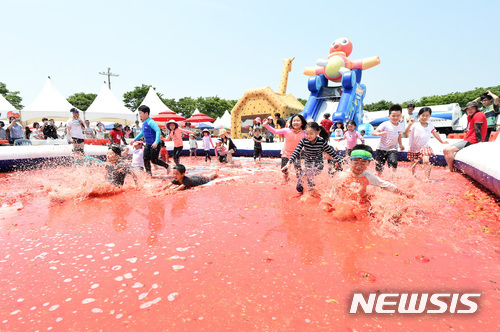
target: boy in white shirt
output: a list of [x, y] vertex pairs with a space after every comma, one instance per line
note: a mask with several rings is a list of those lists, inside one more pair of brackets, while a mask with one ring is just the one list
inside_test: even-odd
[[379, 176], [381, 175], [386, 161], [387, 161], [388, 167], [393, 169], [394, 173], [396, 171], [398, 159], [398, 144], [400, 150], [404, 152], [404, 147], [402, 144], [402, 134], [404, 131], [405, 127], [404, 123], [400, 122], [402, 115], [402, 107], [396, 104], [391, 106], [389, 110], [389, 121], [385, 121], [374, 130], [372, 134], [381, 137], [375, 156], [376, 164], [376, 170]]

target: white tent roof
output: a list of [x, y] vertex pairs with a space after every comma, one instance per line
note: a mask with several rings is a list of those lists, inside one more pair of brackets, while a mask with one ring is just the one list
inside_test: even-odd
[[106, 83], [104, 83], [101, 88], [96, 98], [86, 111], [84, 116], [86, 120], [93, 121], [97, 121], [122, 122], [118, 120], [126, 120], [125, 122], [133, 123], [137, 119], [136, 114], [132, 112], [123, 105], [114, 95], [108, 87]]
[[219, 125], [221, 125], [225, 127], [230, 128], [231, 126], [231, 117], [230, 113], [226, 110], [224, 114], [223, 115], [220, 120]]
[[151, 87], [150, 87], [148, 92], [144, 100], [141, 105], [145, 105], [149, 107], [150, 109], [150, 116], [154, 116], [159, 114], [161, 112], [167, 111], [171, 111], [163, 102], [158, 96], [155, 90]]
[[9, 111], [15, 111], [17, 114], [17, 110], [6, 100], [4, 96], [0, 94], [0, 118], [6, 118]]
[[42, 119], [43, 117], [52, 118], [57, 121], [61, 121], [69, 119], [70, 115], [70, 109], [74, 107], [69, 103], [57, 89], [49, 77], [46, 82], [40, 93], [35, 100], [21, 111], [21, 116], [23, 121], [33, 122]]
[[215, 121], [211, 124], [214, 128], [219, 128], [220, 126], [220, 119], [218, 116]]

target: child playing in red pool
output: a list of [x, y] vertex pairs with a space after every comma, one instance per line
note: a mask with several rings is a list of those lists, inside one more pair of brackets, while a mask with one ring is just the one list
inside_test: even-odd
[[408, 154], [408, 158], [412, 163], [411, 167], [412, 173], [415, 177], [415, 168], [419, 161], [422, 160], [424, 165], [426, 180], [429, 181], [431, 172], [430, 159], [434, 154], [432, 149], [429, 145], [430, 138], [433, 136], [442, 144], [448, 144], [448, 142], [441, 139], [433, 124], [428, 122], [429, 118], [431, 117], [432, 111], [430, 107], [423, 107], [418, 114], [418, 121], [416, 124], [414, 119], [411, 119], [408, 126], [405, 131], [405, 135], [409, 135], [409, 144], [410, 146]]
[[367, 193], [367, 186], [370, 185], [376, 186], [388, 191], [403, 195], [412, 199], [414, 195], [405, 193], [400, 190], [393, 184], [387, 181], [381, 179], [373, 174], [366, 171], [373, 157], [373, 150], [369, 145], [359, 144], [352, 148], [350, 156], [350, 168], [346, 171], [339, 173], [328, 197], [322, 199], [320, 205], [323, 210], [334, 213], [334, 218], [339, 219], [349, 219], [351, 218], [360, 219], [367, 214], [370, 207], [370, 197]]
[[303, 180], [303, 177], [307, 179], [309, 193], [313, 196], [317, 195], [314, 189], [314, 178], [324, 169], [323, 152], [325, 152], [332, 157], [337, 164], [337, 170], [341, 170], [341, 160], [337, 155], [332, 147], [327, 143], [330, 136], [323, 127], [319, 126], [316, 122], [309, 122], [305, 127], [305, 138], [301, 139], [289, 160], [281, 171], [285, 171], [300, 158], [301, 153], [303, 153], [305, 163], [305, 167], [300, 176], [296, 188], [299, 193], [303, 193], [304, 189], [302, 184]]
[[216, 140], [216, 146], [214, 149], [216, 157], [218, 157], [220, 163], [227, 163], [227, 150], [225, 146], [224, 147], [223, 142], [221, 139], [217, 139], [219, 140]]
[[218, 175], [216, 172], [212, 172], [206, 175], [194, 176], [189, 177], [185, 175], [186, 169], [184, 165], [180, 164], [174, 167], [172, 172], [173, 178], [172, 182], [167, 185], [163, 188], [164, 190], [169, 189], [173, 189], [174, 191], [178, 191], [188, 189], [205, 184], [214, 179], [218, 177]]

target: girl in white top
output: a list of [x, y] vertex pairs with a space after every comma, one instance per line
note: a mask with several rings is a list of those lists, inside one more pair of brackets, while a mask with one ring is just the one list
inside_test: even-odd
[[144, 163], [144, 156], [143, 141], [139, 140], [140, 141], [136, 141], [131, 145], [133, 146], [133, 150], [131, 168], [134, 170], [143, 171], [145, 170]]
[[204, 129], [202, 132], [203, 137], [202, 139], [202, 143], [205, 153], [205, 162], [211, 161], [210, 152], [210, 148], [212, 147], [213, 149], [214, 145], [210, 136], [210, 132], [208, 129]]
[[419, 161], [422, 160], [424, 165], [426, 180], [429, 181], [431, 168], [429, 160], [434, 155], [432, 148], [428, 145], [432, 135], [442, 144], [448, 144], [448, 142], [441, 139], [438, 132], [437, 132], [432, 123], [428, 123], [428, 121], [431, 116], [432, 110], [428, 107], [423, 107], [418, 114], [418, 120], [415, 124], [415, 120], [411, 119], [408, 126], [405, 131], [406, 136], [409, 132], [409, 146], [408, 158], [412, 163], [411, 167], [412, 173], [415, 177], [415, 168]]
[[34, 122], [33, 125], [33, 129], [31, 133], [30, 137], [34, 139], [42, 139], [44, 138], [43, 135], [40, 130], [40, 126], [38, 122]]
[[96, 128], [95, 126], [96, 138], [99, 139], [104, 139], [106, 130], [104, 125], [100, 122], [98, 122]]

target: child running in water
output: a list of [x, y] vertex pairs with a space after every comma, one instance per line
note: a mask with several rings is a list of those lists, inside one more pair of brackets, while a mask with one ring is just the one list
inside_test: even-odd
[[134, 141], [139, 141], [143, 136], [145, 141], [144, 156], [144, 165], [147, 173], [151, 176], [151, 163], [162, 166], [167, 170], [167, 174], [170, 172], [168, 164], [163, 161], [158, 159], [160, 152], [160, 148], [158, 145], [160, 141], [161, 130], [160, 129], [154, 120], [149, 117], [150, 113], [150, 108], [145, 105], [141, 105], [138, 109], [139, 116], [143, 123], [142, 129], [140, 133], [134, 138]]
[[355, 130], [357, 126], [356, 122], [353, 120], [351, 120], [347, 122], [347, 129], [340, 140], [346, 140], [346, 155], [344, 156], [348, 157], [354, 146], [356, 146], [358, 137], [361, 141], [363, 145], [364, 143], [364, 139], [362, 135], [357, 131]]
[[328, 212], [334, 211], [334, 219], [348, 219], [352, 218], [361, 219], [368, 214], [370, 206], [370, 197], [367, 193], [367, 186], [372, 185], [397, 194], [403, 195], [409, 198], [413, 198], [413, 194], [407, 194], [398, 189], [395, 185], [376, 176], [366, 171], [373, 157], [373, 151], [371, 147], [363, 144], [354, 146], [350, 155], [350, 168], [347, 170], [338, 174], [329, 196], [323, 198], [320, 204], [321, 208]]
[[184, 165], [180, 164], [173, 167], [173, 173], [172, 171], [173, 178], [172, 182], [165, 186], [162, 190], [171, 189], [178, 191], [188, 189], [205, 184], [214, 179], [218, 177], [218, 175], [216, 172], [212, 172], [206, 175], [194, 176], [189, 177], [185, 175], [186, 169]]
[[337, 164], [337, 170], [341, 170], [341, 160], [335, 152], [333, 148], [328, 144], [329, 136], [330, 136], [323, 127], [319, 126], [316, 122], [308, 122], [305, 128], [305, 137], [301, 140], [287, 163], [283, 168], [283, 170], [287, 169], [298, 159], [301, 152], [303, 151], [305, 162], [305, 170], [303, 170], [299, 178], [296, 189], [299, 193], [303, 193], [302, 178], [305, 176], [308, 182], [308, 189], [311, 195], [315, 197], [314, 184], [314, 177], [320, 173], [324, 166], [323, 156], [323, 152], [325, 152], [332, 157]]
[[227, 150], [225, 146], [223, 145], [223, 141], [220, 139], [219, 138], [216, 142], [216, 146], [214, 150], [215, 152], [216, 157], [218, 157], [220, 163], [226, 163], [227, 161]]
[[408, 126], [405, 131], [405, 135], [409, 135], [409, 146], [408, 159], [412, 162], [411, 167], [412, 173], [415, 177], [415, 172], [416, 166], [421, 159], [424, 165], [425, 175], [427, 181], [430, 181], [430, 171], [431, 173], [430, 159], [434, 154], [432, 148], [428, 145], [432, 134], [441, 144], [448, 144], [448, 142], [441, 139], [433, 124], [428, 122], [429, 118], [431, 117], [432, 111], [430, 107], [422, 107], [418, 114], [418, 121], [416, 124], [414, 119], [410, 119]]
[[174, 142], [174, 146], [173, 157], [175, 164], [178, 165], [180, 160], [180, 155], [183, 149], [182, 133], [190, 134], [194, 134], [193, 132], [179, 128], [179, 126], [174, 120], [170, 120], [167, 124], [167, 128], [171, 131], [170, 132], [168, 136], [165, 140], [166, 141], [171, 140]]
[[263, 139], [261, 135], [261, 130], [259, 129], [255, 129], [254, 133], [254, 137], [252, 138], [254, 142], [254, 153], [253, 157], [255, 162], [258, 157], [260, 163], [261, 160], [262, 154], [262, 145]]
[[[288, 162], [300, 141], [305, 137], [305, 129], [307, 122], [301, 114], [298, 114], [293, 116], [291, 120], [291, 124], [289, 128], [276, 129], [270, 126], [267, 126], [267, 121], [264, 121], [263, 126], [274, 134], [284, 135], [285, 137], [284, 145], [281, 152], [281, 164], [282, 170], [284, 177], [284, 182], [287, 182], [289, 178], [288, 173], [288, 168], [284, 168]], [[300, 155], [295, 161], [294, 165], [298, 179], [301, 171]]]
[[202, 142], [205, 154], [205, 162], [211, 161], [210, 153], [210, 149], [211, 147], [213, 148], [214, 146], [210, 136], [210, 132], [208, 129], [204, 129], [202, 132], [203, 135]]
[[382, 174], [386, 160], [388, 165], [395, 172], [397, 168], [398, 158], [398, 144], [401, 151], [404, 151], [404, 147], [402, 144], [402, 134], [404, 130], [404, 123], [400, 121], [402, 117], [402, 107], [396, 104], [391, 106], [389, 110], [389, 120], [384, 122], [373, 131], [372, 135], [381, 137], [376, 153], [376, 170], [379, 177]]

